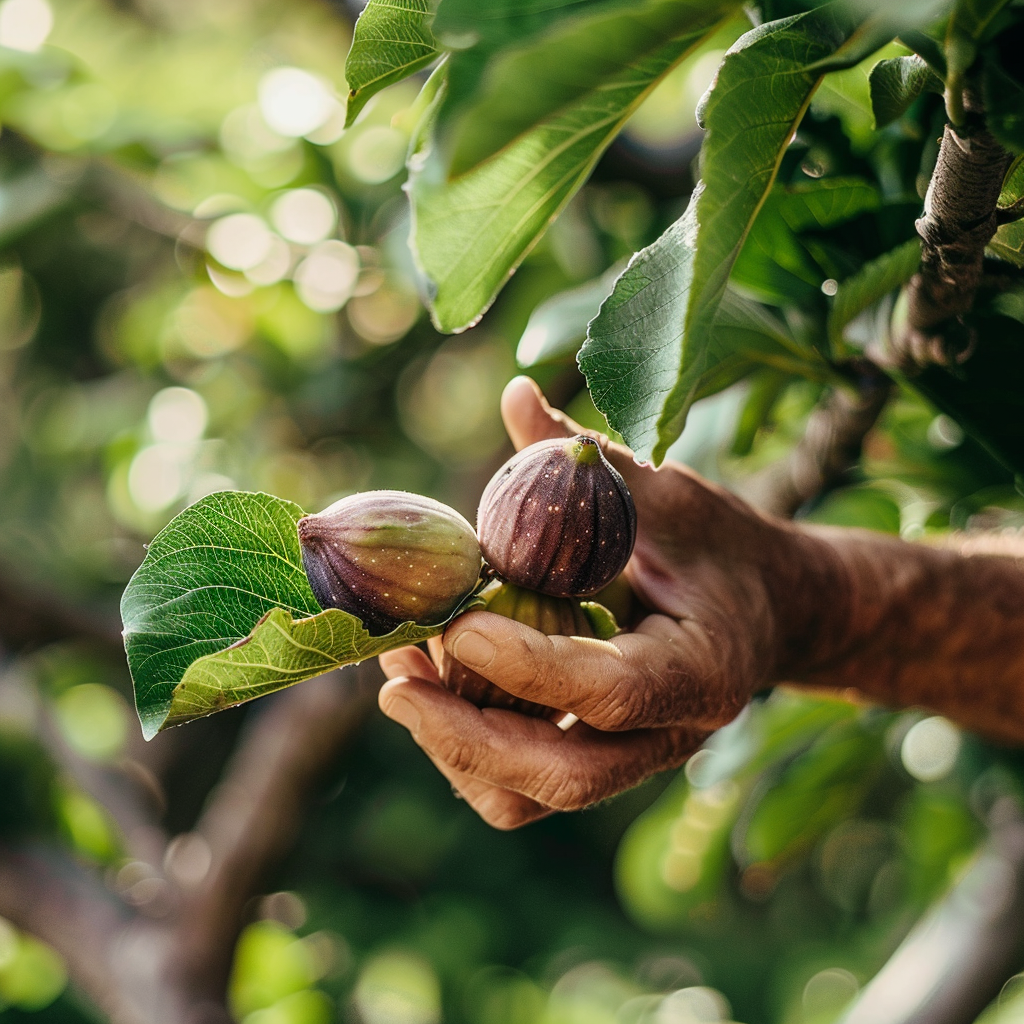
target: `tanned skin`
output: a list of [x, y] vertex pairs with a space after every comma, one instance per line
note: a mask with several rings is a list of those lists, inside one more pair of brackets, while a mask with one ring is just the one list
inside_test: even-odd
[[[840, 690], [892, 707], [926, 708], [1000, 742], [1024, 743], [1024, 541], [1001, 537], [1001, 555], [908, 543], [868, 531], [809, 527], [762, 516], [744, 502], [679, 465], [667, 464], [657, 471], [637, 466], [628, 450], [599, 438], [609, 459], [624, 477], [637, 505], [639, 537], [626, 576], [648, 613], [631, 630], [609, 641], [547, 636], [501, 616], [479, 611], [463, 615], [444, 632], [443, 648], [460, 661], [517, 696], [575, 714], [581, 720], [565, 733], [551, 722], [497, 709], [479, 709], [440, 686], [435, 663], [440, 661], [441, 640], [432, 643], [432, 659], [415, 647], [380, 656], [389, 681], [379, 693], [383, 712], [405, 726], [458, 792], [494, 827], [515, 828], [557, 810], [575, 810], [631, 787], [656, 771], [679, 766], [717, 728], [731, 721], [755, 693], [776, 682]], [[517, 450], [538, 440], [586, 432], [546, 403], [533, 381], [519, 377], [507, 387], [501, 403], [506, 426]]]

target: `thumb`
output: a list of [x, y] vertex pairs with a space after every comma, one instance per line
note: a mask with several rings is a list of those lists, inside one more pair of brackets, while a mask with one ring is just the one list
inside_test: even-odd
[[649, 488], [655, 474], [652, 469], [637, 464], [628, 448], [610, 441], [606, 435], [583, 427], [561, 411], [551, 406], [534, 380], [523, 374], [512, 379], [506, 386], [502, 394], [500, 408], [505, 427], [517, 451], [539, 441], [585, 434], [597, 440], [608, 459], [623, 477], [637, 499], [637, 489]]
[[549, 405], [539, 387], [531, 378], [521, 375], [512, 379], [505, 387], [501, 400], [501, 413], [509, 436], [517, 450], [539, 441], [552, 438], [569, 437], [586, 431], [563, 413]]

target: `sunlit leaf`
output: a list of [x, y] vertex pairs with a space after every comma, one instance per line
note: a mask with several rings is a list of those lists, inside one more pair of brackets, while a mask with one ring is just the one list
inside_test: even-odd
[[165, 715], [158, 728], [162, 730], [267, 694], [342, 666], [357, 663], [394, 648], [418, 643], [443, 632], [445, 623], [425, 627], [406, 622], [385, 636], [371, 636], [356, 617], [335, 608], [298, 620], [284, 609], [274, 608], [262, 619], [245, 639], [222, 651], [202, 657], [193, 662], [173, 690]]
[[369, 99], [382, 89], [426, 66], [439, 56], [439, 50], [429, 26], [438, 0], [368, 0], [355, 25], [352, 44], [345, 65], [345, 76], [350, 90], [346, 113], [346, 127], [350, 126]]
[[892, 123], [900, 118], [920, 95], [927, 90], [942, 93], [944, 87], [942, 81], [920, 56], [914, 55], [879, 61], [871, 70], [869, 78], [871, 101], [875, 127], [880, 128]]
[[184, 510], [156, 537], [121, 599], [125, 643], [134, 684], [137, 710], [147, 739], [166, 727], [248, 700], [342, 665], [364, 660], [386, 650], [439, 634], [445, 624], [423, 628], [407, 622], [385, 637], [371, 637], [356, 618], [338, 610], [320, 611], [303, 569], [296, 524], [305, 513], [295, 504], [270, 495], [231, 491], [211, 494]]
[[605, 148], [660, 77], [702, 41], [703, 31], [672, 40], [528, 132], [498, 154], [454, 181], [446, 182], [444, 165], [435, 149], [420, 147], [410, 160], [412, 213], [411, 243], [429, 288], [433, 321], [441, 331], [458, 332], [477, 322], [505, 282], [585, 179]]
[[729, 347], [729, 339], [716, 329], [719, 309], [732, 266], [777, 173], [778, 164], [824, 72], [860, 62], [867, 47], [879, 44], [876, 27], [857, 31], [834, 6], [766, 24], [746, 34], [729, 50], [701, 107], [707, 133], [702, 154], [702, 186], [696, 190], [685, 215], [654, 244], [633, 260], [592, 325], [580, 361], [597, 405], [640, 458], [659, 464], [682, 430], [689, 407], [715, 379], [720, 387], [736, 379], [743, 356]]
[[699, 201], [699, 188], [692, 198], [686, 214], [649, 247], [636, 254], [589, 328], [588, 339], [580, 351], [579, 362], [596, 405], [640, 457], [649, 459], [660, 435], [661, 420], [668, 396], [683, 385], [686, 389], [686, 406], [729, 385], [760, 363], [806, 375], [819, 365], [819, 357], [798, 347], [782, 324], [761, 307], [730, 292], [719, 302], [716, 318], [690, 359], [683, 355], [682, 329], [693, 277], [695, 210]]
[[192, 662], [244, 639], [260, 618], [273, 608], [282, 608], [301, 618], [320, 612], [303, 569], [295, 523], [305, 514], [297, 505], [269, 495], [240, 492], [221, 492], [205, 497], [177, 516], [153, 541], [142, 564], [130, 581], [120, 602], [126, 648], [135, 688], [136, 704], [147, 736], [155, 733], [166, 716], [173, 690]]
[[563, 24], [526, 47], [505, 51], [493, 60], [482, 75], [478, 91], [455, 116], [453, 125], [441, 124], [451, 156], [450, 174], [454, 177], [473, 168], [546, 117], [602, 85], [606, 79], [661, 48], [666, 40], [702, 27], [710, 28], [724, 13], [738, 5], [732, 0], [640, 0], [617, 10]]

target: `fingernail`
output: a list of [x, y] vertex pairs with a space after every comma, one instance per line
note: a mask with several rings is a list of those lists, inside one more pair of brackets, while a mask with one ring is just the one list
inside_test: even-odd
[[452, 648], [452, 653], [457, 660], [467, 667], [486, 667], [495, 656], [496, 648], [488, 639], [478, 632], [467, 630], [458, 636]]
[[418, 709], [409, 701], [403, 697], [393, 696], [386, 700], [382, 709], [387, 716], [405, 727], [415, 736], [419, 728], [421, 719]]

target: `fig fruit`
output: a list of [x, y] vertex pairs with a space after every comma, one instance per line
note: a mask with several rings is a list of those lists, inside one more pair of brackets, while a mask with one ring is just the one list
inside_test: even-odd
[[359, 493], [340, 500], [321, 512], [298, 520], [298, 531], [304, 567], [316, 600], [323, 609], [339, 608], [360, 618], [369, 633], [382, 636], [408, 620], [421, 625], [434, 625], [446, 620], [477, 585], [482, 567], [481, 551], [472, 527], [457, 511], [435, 500], [406, 492], [381, 490]]
[[584, 596], [596, 593], [618, 576], [630, 557], [636, 537], [636, 511], [626, 484], [591, 437], [543, 440], [520, 451], [497, 472], [484, 491], [478, 510], [477, 527], [484, 558], [503, 580], [556, 597]]
[[[579, 636], [593, 638], [596, 634], [590, 619], [578, 600], [550, 596], [506, 583], [495, 582], [479, 595], [486, 603], [485, 610], [506, 616], [549, 635]], [[479, 707], [497, 707], [537, 717], [545, 717], [557, 720], [564, 716], [564, 712], [514, 696], [462, 664], [444, 652], [441, 664], [440, 675], [447, 688]]]

